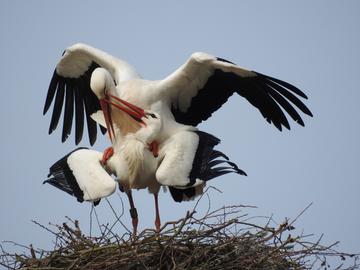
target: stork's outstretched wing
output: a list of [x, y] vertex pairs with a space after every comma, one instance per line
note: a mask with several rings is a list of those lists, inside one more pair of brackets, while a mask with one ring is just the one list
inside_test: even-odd
[[[98, 67], [102, 67], [108, 70], [116, 83], [133, 78], [139, 77], [136, 72], [129, 64], [102, 51], [84, 44], [76, 44], [66, 49], [57, 65], [50, 83], [43, 112], [45, 114], [48, 110], [55, 96], [53, 111], [49, 131], [50, 135], [57, 127], [65, 98], [62, 138], [62, 143], [70, 136], [75, 110], [75, 143], [78, 144], [82, 139], [84, 123], [84, 111], [86, 116], [90, 144], [92, 145], [96, 142], [97, 133], [96, 122], [89, 116], [100, 109], [99, 101], [94, 93], [90, 90], [90, 80], [92, 72]], [[103, 133], [105, 133], [105, 128], [101, 127]]]
[[212, 113], [221, 107], [235, 91], [246, 99], [260, 111], [263, 116], [269, 123], [273, 123], [281, 131], [283, 125], [290, 130], [290, 125], [283, 111], [284, 109], [296, 123], [304, 126], [304, 122], [295, 108], [312, 117], [312, 114], [299, 97], [307, 99], [306, 95], [300, 90], [294, 86], [288, 83], [275, 78], [242, 68], [231, 62], [224, 59], [215, 57], [204, 53], [194, 53], [185, 64], [169, 76], [160, 82], [161, 87], [170, 96], [172, 113], [178, 122], [195, 126], [210, 117]]

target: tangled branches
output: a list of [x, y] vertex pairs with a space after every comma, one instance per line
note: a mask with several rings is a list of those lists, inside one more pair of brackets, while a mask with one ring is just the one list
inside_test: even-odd
[[351, 265], [346, 267], [340, 263], [336, 269], [358, 269], [358, 257], [350, 254], [340, 253], [334, 250], [333, 246], [325, 246], [320, 243], [321, 238], [314, 242], [308, 241], [309, 236], [304, 235], [296, 236], [292, 235], [295, 220], [286, 220], [281, 224], [275, 227], [270, 226], [271, 219], [263, 226], [250, 223], [247, 215], [242, 212], [248, 206], [236, 205], [221, 208], [214, 211], [208, 210], [205, 215], [198, 217], [195, 210], [188, 212], [184, 218], [164, 224], [159, 233], [151, 229], [144, 230], [134, 240], [128, 232], [121, 236], [112, 232], [111, 228], [106, 228], [101, 237], [88, 237], [83, 234], [77, 221], [69, 219], [67, 223], [56, 226], [56, 232], [38, 224], [56, 236], [56, 245], [54, 250], [50, 251], [36, 250], [31, 246], [29, 254], [10, 254], [2, 250], [0, 264], [11, 269], [36, 269], [49, 270], [72, 269], [235, 269], [323, 269], [329, 268], [328, 258], [333, 257], [338, 258], [340, 262], [351, 260]]

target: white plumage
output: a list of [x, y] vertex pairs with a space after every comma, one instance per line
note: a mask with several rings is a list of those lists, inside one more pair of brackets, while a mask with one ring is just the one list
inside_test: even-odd
[[[80, 188], [84, 192], [83, 199], [86, 201], [96, 201], [101, 198], [109, 196], [115, 191], [116, 185], [114, 181], [106, 171], [100, 169], [100, 164], [97, 162], [102, 158], [102, 154], [93, 150], [89, 150], [81, 149], [73, 153], [67, 158], [67, 162], [69, 166], [69, 168], [72, 172]], [[91, 168], [96, 168], [94, 170]]]
[[[108, 171], [116, 174], [122, 189], [128, 194], [132, 209], [131, 189], [149, 188], [150, 192], [155, 194], [155, 202], [157, 207], [157, 193], [161, 185], [169, 186], [171, 194], [176, 201], [192, 198], [200, 192], [205, 182], [220, 175], [232, 172], [245, 174], [222, 153], [213, 148], [221, 141], [209, 134], [199, 131], [196, 127], [200, 122], [207, 119], [228, 100], [233, 93], [237, 93], [256, 107], [267, 121], [274, 124], [281, 132], [282, 126], [291, 129], [284, 111], [298, 124], [305, 125], [298, 110], [312, 117], [310, 111], [300, 99], [307, 98], [302, 91], [287, 82], [240, 67], [230, 61], [200, 52], [195, 53], [178, 69], [162, 80], [150, 81], [141, 78], [132, 66], [125, 62], [93, 47], [83, 44], [76, 44], [66, 49], [55, 69], [49, 88], [44, 108], [45, 114], [54, 100], [54, 107], [49, 130], [49, 134], [57, 127], [61, 112], [64, 106], [64, 119], [62, 137], [63, 143], [70, 135], [74, 119], [76, 145], [82, 140], [84, 122], [84, 111], [86, 117], [90, 144], [94, 145], [97, 135], [96, 123], [100, 125], [103, 133], [107, 130], [113, 146], [113, 154], [102, 159]], [[91, 165], [94, 170], [94, 181], [98, 181], [98, 175], [105, 173], [103, 167], [99, 166], [99, 158], [91, 160], [78, 159], [76, 163], [90, 163], [96, 161], [98, 165]], [[77, 175], [77, 167], [70, 168], [81, 186], [82, 177]], [[69, 164], [76, 164], [69, 159], [75, 157], [75, 153], [68, 158]]]

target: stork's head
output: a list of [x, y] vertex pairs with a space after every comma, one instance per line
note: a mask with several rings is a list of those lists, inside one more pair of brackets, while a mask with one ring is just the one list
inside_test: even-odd
[[108, 71], [106, 69], [102, 68], [96, 68], [91, 75], [90, 86], [92, 90], [100, 100], [103, 98], [105, 98], [106, 94], [115, 88], [115, 85], [113, 81], [112, 77]]
[[128, 114], [135, 120], [139, 122], [144, 124], [141, 119], [145, 116], [144, 110], [114, 95], [116, 92], [116, 87], [113, 79], [110, 73], [106, 69], [102, 68], [96, 68], [91, 75], [90, 86], [92, 90], [98, 98], [100, 103], [101, 108], [103, 112], [106, 124], [107, 129], [109, 133], [110, 139], [112, 141], [115, 135], [111, 113], [111, 106], [112, 106]]

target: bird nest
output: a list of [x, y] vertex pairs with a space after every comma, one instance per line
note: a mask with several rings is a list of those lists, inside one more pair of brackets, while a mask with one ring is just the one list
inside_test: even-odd
[[294, 222], [298, 219], [286, 220], [278, 226], [271, 226], [273, 222], [270, 218], [261, 226], [250, 222], [248, 215], [243, 210], [249, 206], [236, 205], [224, 207], [213, 211], [208, 209], [205, 214], [199, 216], [195, 209], [187, 212], [186, 216], [178, 220], [164, 224], [159, 232], [149, 229], [145, 229], [134, 238], [131, 234], [127, 232], [121, 236], [112, 231], [110, 227], [104, 225], [101, 235], [97, 237], [85, 236], [81, 229], [78, 221], [68, 218], [67, 222], [51, 228], [36, 223], [55, 235], [55, 248], [50, 251], [35, 249], [31, 246], [27, 247], [28, 251], [23, 254], [10, 254], [3, 249], [0, 258], [0, 265], [13, 269], [36, 269], [49, 270], [74, 269], [223, 269], [328, 269], [330, 262], [337, 265], [333, 269], [358, 269], [358, 255], [342, 253], [334, 250], [335, 244], [328, 246], [321, 244], [321, 237], [312, 242], [309, 235], [292, 235], [295, 231]]

